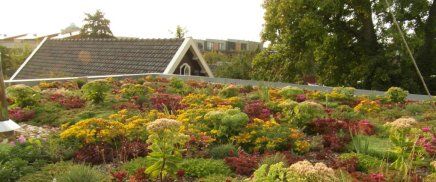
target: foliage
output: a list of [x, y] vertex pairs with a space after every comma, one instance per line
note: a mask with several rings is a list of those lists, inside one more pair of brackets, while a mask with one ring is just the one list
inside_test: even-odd
[[403, 88], [395, 87], [391, 87], [386, 91], [386, 95], [387, 99], [391, 102], [404, 102], [407, 96], [408, 96], [408, 92], [402, 89]]
[[240, 175], [243, 175], [248, 176], [252, 174], [258, 166], [258, 164], [260, 160], [261, 159], [259, 155], [255, 154], [251, 155], [241, 150], [239, 150], [237, 156], [224, 158], [227, 165], [229, 165], [232, 170], [236, 173]]
[[187, 32], [186, 28], [183, 28], [179, 25], [177, 25], [176, 30], [174, 33], [175, 38], [184, 38], [186, 35], [188, 31]]
[[86, 13], [85, 12], [86, 18], [85, 16], [84, 22], [85, 22], [80, 31], [80, 37], [83, 38], [112, 38], [114, 37], [109, 27], [110, 21], [104, 17], [104, 13], [99, 10], [97, 10], [94, 14]]
[[271, 112], [267, 106], [261, 101], [259, 100], [255, 100], [257, 101], [252, 101], [248, 103], [245, 105], [243, 110], [249, 117], [252, 120], [256, 118], [264, 120], [268, 120], [270, 118]]
[[355, 88], [351, 87], [335, 87], [331, 90], [333, 91], [329, 94], [327, 94], [328, 97], [333, 99], [334, 100], [352, 100], [354, 97]]
[[187, 136], [183, 134], [178, 131], [181, 125], [181, 123], [175, 120], [167, 119], [158, 119], [148, 124], [147, 128], [150, 133], [149, 137], [147, 141], [152, 144], [148, 147], [152, 152], [147, 156], [147, 160], [152, 164], [146, 167], [145, 173], [150, 174], [151, 177], [157, 178], [161, 181], [167, 177], [174, 176], [177, 169], [177, 165], [181, 160], [181, 150], [178, 148], [187, 142]]
[[145, 168], [145, 167], [147, 163], [147, 158], [145, 157], [139, 157], [132, 160], [122, 164], [118, 169], [121, 171], [126, 171], [131, 175], [135, 173], [138, 169]]
[[169, 93], [178, 94], [184, 94], [189, 92], [190, 90], [190, 89], [186, 83], [182, 80], [176, 77], [172, 77], [170, 81], [168, 91]]
[[7, 97], [13, 100], [14, 104], [13, 105], [23, 108], [26, 107], [33, 106], [37, 105], [40, 97], [40, 94], [36, 91], [34, 90], [30, 87], [25, 85], [19, 84], [20, 85], [15, 85], [11, 86], [6, 89]]
[[285, 165], [282, 161], [278, 163], [272, 164], [271, 165], [265, 164], [261, 165], [254, 173], [253, 177], [251, 181], [256, 182], [266, 182], [285, 181], [289, 181], [292, 179], [287, 179], [287, 170]]
[[[301, 82], [309, 78], [316, 78], [318, 83], [325, 85], [346, 85], [368, 89], [386, 90], [392, 85], [398, 85], [414, 92], [422, 92], [423, 90], [404, 46], [390, 14], [386, 11], [387, 7], [384, 1], [374, 1], [366, 0], [357, 2], [351, 1], [318, 0], [314, 1], [279, 1], [269, 0], [263, 2], [265, 24], [262, 33], [262, 40], [270, 43], [269, 47], [263, 50], [253, 61], [253, 75], [255, 79], [292, 82]], [[433, 39], [434, 35], [434, 18], [426, 18], [429, 16], [434, 17], [433, 9], [436, 5], [426, 0], [413, 1], [409, 0], [402, 1], [394, 0], [390, 9], [398, 19], [400, 25], [407, 33], [406, 38], [414, 56], [418, 58], [418, 64], [423, 70], [424, 80], [434, 80], [431, 76], [435, 71], [434, 52], [432, 48], [435, 43]], [[411, 10], [404, 12], [404, 7]], [[433, 86], [429, 90], [435, 90]]]
[[92, 167], [84, 165], [74, 165], [68, 169], [68, 171], [56, 176], [56, 181], [63, 182], [93, 182], [98, 181], [105, 182], [110, 181], [107, 174], [104, 173]]
[[17, 107], [17, 108], [10, 109], [8, 112], [8, 116], [13, 120], [19, 122], [27, 121], [33, 119], [35, 116], [35, 111], [29, 109], [25, 109]]
[[211, 175], [226, 175], [228, 176], [231, 172], [230, 168], [225, 164], [223, 160], [204, 159], [198, 158], [194, 158], [192, 159], [187, 159], [180, 163], [180, 169], [184, 170], [187, 176], [196, 177], [205, 177]]
[[376, 112], [380, 110], [380, 106], [376, 101], [366, 100], [367, 99], [360, 101], [360, 103], [354, 107], [354, 111], [360, 113], [369, 113]]
[[125, 84], [121, 86], [121, 90], [120, 90], [122, 97], [126, 98], [127, 99], [140, 99], [145, 100], [143, 99], [148, 99], [149, 96], [153, 91], [154, 90], [146, 86], [138, 84], [134, 84], [128, 83], [130, 84]]
[[176, 111], [184, 108], [184, 105], [181, 104], [182, 97], [178, 95], [168, 94], [158, 93], [156, 93], [152, 95], [150, 100], [153, 108], [162, 111], [166, 110], [169, 111], [176, 112]]
[[45, 166], [39, 171], [32, 173], [30, 173], [26, 175], [21, 177], [18, 181], [21, 182], [42, 182], [53, 181], [55, 178], [57, 176], [64, 173], [70, 169], [74, 164], [70, 162], [60, 162], [53, 164], [49, 164]]
[[328, 167], [323, 163], [319, 163], [313, 164], [306, 160], [302, 161], [300, 161], [291, 165], [288, 169], [288, 173], [286, 177], [290, 179], [290, 181], [295, 181], [293, 180], [300, 181], [314, 182], [317, 181], [335, 181], [338, 179], [335, 175], [334, 170]]
[[299, 153], [305, 153], [309, 148], [309, 142], [302, 140], [305, 134], [295, 128], [289, 126], [285, 124], [279, 124], [273, 119], [265, 121], [258, 119], [254, 119], [253, 122], [247, 125], [245, 130], [238, 135], [233, 138], [236, 142], [238, 144], [249, 151], [257, 151], [261, 152], [265, 151], [284, 150], [292, 150]]
[[110, 89], [110, 87], [109, 83], [105, 80], [94, 80], [96, 81], [92, 81], [85, 84], [81, 89], [85, 98], [88, 100], [92, 101], [94, 103], [98, 104], [104, 101], [105, 98], [107, 93]]
[[375, 170], [379, 168], [383, 167], [383, 161], [375, 157], [373, 157], [369, 155], [357, 153], [344, 153], [339, 156], [339, 158], [342, 160], [346, 160], [352, 158], [356, 158], [358, 159], [358, 163], [357, 170], [365, 172], [367, 172], [370, 170]]
[[7, 48], [2, 46], [0, 46], [1, 60], [3, 71], [5, 78], [10, 78], [14, 73], [20, 66], [31, 53], [33, 49], [31, 46], [26, 45], [22, 47]]
[[237, 147], [232, 144], [222, 144], [215, 146], [209, 149], [209, 152], [208, 152], [211, 157], [215, 159], [222, 159], [228, 157], [237, 153]]
[[300, 103], [294, 107], [293, 111], [294, 115], [293, 122], [298, 126], [302, 127], [304, 126], [313, 120], [318, 118], [322, 118], [325, 116], [325, 112], [323, 106], [317, 103], [308, 101], [307, 101]]
[[249, 119], [247, 115], [239, 110], [240, 109], [227, 109], [229, 110], [221, 111], [212, 111], [207, 113], [204, 117], [205, 122], [212, 128], [211, 133], [215, 135], [220, 138], [223, 142], [228, 141], [231, 137], [236, 135], [241, 131], [242, 127], [246, 125], [247, 124]]
[[220, 91], [219, 94], [222, 97], [227, 98], [234, 97], [238, 96], [239, 92], [240, 89], [234, 85], [229, 85], [227, 86]]
[[60, 136], [63, 139], [70, 139], [68, 138], [76, 139], [85, 143], [85, 144], [99, 142], [110, 142], [117, 137], [119, 137], [124, 134], [123, 124], [117, 121], [109, 121], [105, 119], [99, 118], [93, 118], [87, 119], [81, 121], [70, 127], [61, 133]]
[[[216, 65], [216, 66], [213, 71], [215, 76], [218, 77], [223, 78], [244, 79], [251, 79], [252, 67], [252, 62], [257, 53], [257, 51], [253, 51], [255, 52], [246, 52], [238, 53], [234, 55], [230, 55], [228, 56], [224, 55], [223, 54], [224, 58], [217, 58], [218, 60], [222, 59]], [[209, 55], [208, 58], [210, 57]]]
[[263, 166], [264, 165], [268, 166], [268, 167], [278, 163], [282, 163], [285, 167], [288, 166], [288, 162], [287, 157], [285, 154], [277, 152], [278, 153], [276, 153], [269, 155], [263, 157], [259, 164], [259, 166]]
[[296, 87], [288, 86], [283, 88], [282, 88], [279, 93], [281, 96], [287, 99], [296, 99], [297, 95], [304, 94], [304, 91], [301, 89]]

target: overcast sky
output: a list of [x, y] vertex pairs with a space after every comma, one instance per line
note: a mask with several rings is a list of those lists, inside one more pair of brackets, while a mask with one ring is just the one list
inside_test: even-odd
[[93, 12], [97, 9], [101, 9], [105, 14], [107, 18], [111, 20], [111, 28], [115, 36], [129, 36], [145, 38], [167, 38], [172, 37], [171, 31], [175, 29], [176, 25], [180, 25], [188, 29], [188, 35], [196, 38], [239, 39], [259, 41], [263, 22], [263, 10], [261, 6], [263, 0], [73, 0], [5, 0], [0, 3], [0, 15], [1, 19], [0, 24], [0, 34], [40, 33], [55, 33], [73, 23], [81, 27], [85, 12]]

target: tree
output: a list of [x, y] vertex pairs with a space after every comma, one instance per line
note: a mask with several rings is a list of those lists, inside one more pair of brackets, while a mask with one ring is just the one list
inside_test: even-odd
[[85, 24], [83, 26], [80, 31], [80, 36], [83, 38], [112, 38], [114, 37], [111, 30], [110, 29], [109, 24], [110, 26], [110, 20], [109, 20], [104, 17], [104, 13], [99, 10], [97, 10], [94, 14], [86, 13], [85, 12], [86, 17], [84, 20]]
[[187, 32], [188, 32], [186, 28], [184, 28], [179, 25], [177, 25], [176, 30], [173, 34], [174, 34], [175, 38], [184, 38], [186, 36]]
[[33, 49], [30, 47], [26, 46], [19, 48], [8, 48], [1, 46], [0, 47], [1, 57], [3, 72], [5, 78], [10, 78], [12, 75], [20, 66], [28, 56], [29, 56]]
[[[392, 18], [386, 11], [387, 7], [384, 0], [315, 0], [311, 1], [293, 0], [265, 0], [263, 6], [265, 10], [265, 23], [262, 35], [262, 39], [271, 43], [269, 47], [261, 52], [254, 61], [252, 76], [257, 79], [268, 80], [298, 82], [303, 80], [303, 78], [312, 76], [316, 77], [318, 83], [334, 86], [347, 85], [361, 88], [385, 90], [391, 86], [398, 86], [406, 88], [412, 92], [423, 92], [418, 78], [399, 35], [392, 22]], [[427, 0], [390, 0], [393, 8], [391, 8], [407, 36], [408, 41], [416, 57], [420, 56], [419, 50], [427, 43], [435, 40], [434, 34], [424, 32], [434, 31], [435, 26], [428, 23], [433, 15], [429, 13], [430, 7], [435, 7]], [[429, 73], [435, 73], [436, 65], [423, 72], [428, 80]], [[434, 56], [424, 60], [435, 63]], [[434, 47], [427, 46], [429, 51], [434, 51]], [[424, 39], [425, 33], [429, 38]], [[420, 60], [422, 66], [424, 59]], [[435, 86], [431, 90], [436, 90]]]
[[77, 31], [79, 31], [82, 29], [80, 28], [73, 23], [72, 22], [69, 26], [61, 30], [61, 34], [65, 34], [70, 33]]
[[241, 79], [251, 79], [251, 75], [250, 75], [252, 67], [252, 62], [254, 58], [258, 52], [246, 52], [230, 55], [225, 54], [218, 52], [208, 52], [204, 54], [204, 58], [211, 67], [216, 77], [228, 78]]

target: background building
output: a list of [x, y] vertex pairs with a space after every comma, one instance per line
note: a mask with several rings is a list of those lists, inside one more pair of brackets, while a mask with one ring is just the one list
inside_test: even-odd
[[242, 40], [232, 39], [223, 40], [215, 39], [207, 39], [203, 40], [199, 39], [196, 39], [197, 45], [199, 49], [203, 52], [215, 51], [218, 52], [227, 53], [232, 54], [230, 53], [248, 52], [253, 51], [260, 50], [263, 48], [263, 44], [260, 42]]

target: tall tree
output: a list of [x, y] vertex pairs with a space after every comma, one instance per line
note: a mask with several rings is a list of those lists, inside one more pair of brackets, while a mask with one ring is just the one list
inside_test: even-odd
[[111, 30], [110, 29], [109, 24], [110, 26], [110, 20], [104, 17], [104, 13], [99, 10], [97, 10], [94, 14], [86, 13], [85, 14], [86, 16], [84, 20], [85, 23], [81, 29], [80, 34], [81, 38], [112, 38], [114, 37]]
[[[406, 88], [413, 92], [421, 92], [418, 78], [411, 62], [408, 58], [398, 33], [392, 23], [392, 18], [386, 11], [387, 7], [383, 0], [314, 0], [310, 1], [298, 0], [265, 0], [263, 5], [265, 9], [265, 23], [262, 35], [263, 40], [271, 42], [270, 47], [260, 53], [256, 58], [253, 64], [253, 78], [260, 79], [298, 82], [309, 76], [316, 76], [318, 83], [334, 86], [347, 85], [369, 89], [379, 89], [383, 90], [393, 85]], [[424, 23], [426, 19], [430, 20], [429, 11], [432, 6], [428, 0], [389, 0], [393, 3], [391, 8], [406, 33], [407, 38], [416, 56], [421, 55], [417, 52], [423, 47], [425, 27], [436, 27]], [[429, 35], [429, 40], [434, 40], [434, 35]], [[435, 50], [429, 47], [430, 52]]]
[[184, 28], [179, 25], [177, 25], [176, 30], [173, 34], [174, 34], [175, 38], [184, 38], [186, 36], [187, 32], [188, 32], [186, 28]]

